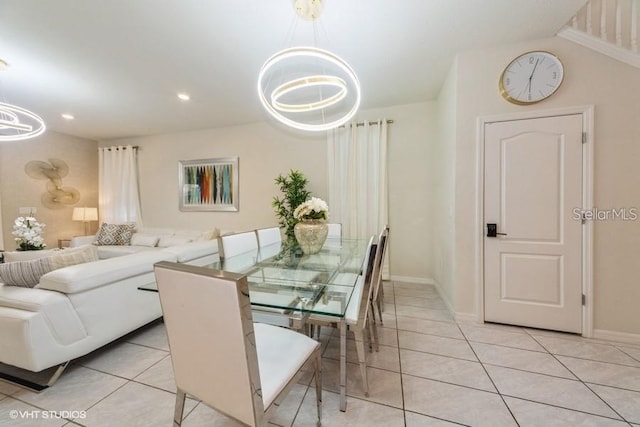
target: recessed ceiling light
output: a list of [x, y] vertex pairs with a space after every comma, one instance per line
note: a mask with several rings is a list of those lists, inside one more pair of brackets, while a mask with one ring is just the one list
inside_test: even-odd
[[190, 95], [186, 93], [177, 93], [177, 96], [180, 100], [185, 101], [186, 101], [190, 100]]
[[65, 113], [61, 115], [62, 117], [63, 118], [67, 120], [73, 120], [75, 117], [71, 114]]

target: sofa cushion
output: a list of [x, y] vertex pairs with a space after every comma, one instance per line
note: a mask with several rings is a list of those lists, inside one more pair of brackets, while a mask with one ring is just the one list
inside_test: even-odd
[[81, 292], [131, 277], [153, 271], [153, 264], [160, 261], [177, 261], [176, 255], [166, 251], [153, 250], [134, 254], [127, 256], [117, 257], [68, 267], [49, 272], [41, 277], [37, 288], [53, 290], [69, 294]]
[[209, 255], [216, 254], [218, 251], [218, 244], [217, 240], [202, 240], [204, 241], [193, 242], [181, 245], [174, 246], [166, 248], [163, 250], [174, 254], [177, 258], [177, 262], [183, 263]]
[[159, 240], [157, 246], [160, 247], [168, 247], [182, 245], [192, 242], [193, 238], [188, 237], [176, 236], [162, 236]]
[[113, 224], [103, 223], [100, 228], [97, 234], [96, 241], [96, 245], [129, 245], [135, 228], [135, 224]]
[[98, 261], [98, 252], [96, 247], [92, 245], [86, 245], [55, 252], [48, 258], [53, 268], [56, 269], [78, 264], [89, 262]]
[[52, 251], [47, 257], [39, 258], [27, 261], [19, 261], [0, 264], [0, 276], [3, 283], [10, 286], [14, 286], [27, 287], [31, 288], [37, 285], [42, 275], [57, 269], [72, 265], [84, 263], [98, 260], [97, 249], [89, 245], [62, 251]]
[[151, 234], [139, 233], [133, 233], [130, 244], [133, 246], [138, 246], [155, 247], [160, 239], [160, 236]]
[[4, 285], [26, 287], [31, 288], [38, 284], [41, 276], [53, 270], [53, 268], [47, 257], [26, 261], [19, 261], [0, 264], [0, 277]]
[[156, 247], [142, 246], [131, 246], [129, 245], [117, 246], [98, 246], [97, 249], [99, 259], [105, 259], [123, 256], [124, 255], [129, 255], [141, 252], [150, 251], [156, 251], [161, 249]]
[[49, 256], [58, 251], [58, 249], [46, 249], [44, 250], [20, 251], [10, 251], [4, 252], [4, 263], [12, 262], [21, 261], [26, 261], [45, 257]]

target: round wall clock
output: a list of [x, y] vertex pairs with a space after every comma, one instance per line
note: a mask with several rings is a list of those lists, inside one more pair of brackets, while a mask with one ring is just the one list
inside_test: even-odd
[[523, 54], [512, 60], [507, 66], [500, 77], [499, 84], [501, 95], [508, 101], [520, 105], [526, 105], [539, 102], [551, 96], [559, 87], [564, 79], [563, 66], [559, 58], [549, 52], [541, 51], [532, 51]]

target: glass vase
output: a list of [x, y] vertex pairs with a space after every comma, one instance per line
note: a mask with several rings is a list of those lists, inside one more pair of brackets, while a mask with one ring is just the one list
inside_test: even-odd
[[324, 220], [305, 220], [297, 223], [294, 228], [294, 233], [297, 241], [300, 247], [305, 254], [314, 254], [319, 252], [324, 244], [328, 234], [328, 226]]

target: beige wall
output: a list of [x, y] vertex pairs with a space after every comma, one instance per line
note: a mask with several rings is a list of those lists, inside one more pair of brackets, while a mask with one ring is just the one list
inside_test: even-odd
[[[640, 73], [637, 69], [596, 53], [560, 38], [553, 38], [466, 53], [458, 56], [456, 101], [457, 105], [455, 199], [455, 258], [456, 262], [455, 283], [456, 290], [455, 311], [462, 314], [475, 312], [475, 237], [483, 232], [475, 226], [476, 196], [476, 123], [479, 116], [587, 105], [595, 105], [595, 206], [601, 209], [640, 207], [640, 174], [637, 169], [640, 156], [640, 103], [637, 98], [640, 91]], [[640, 334], [640, 317], [638, 313], [640, 265], [638, 258], [640, 246], [640, 229], [638, 221], [608, 221], [595, 223], [594, 240], [594, 300], [595, 306], [594, 329]], [[498, 91], [498, 78], [505, 65], [519, 54], [533, 49], [551, 51], [560, 57], [565, 66], [565, 81], [553, 97], [539, 104], [523, 107], [510, 104], [502, 99]]]
[[389, 249], [391, 273], [394, 279], [412, 282], [427, 283], [433, 279], [433, 206], [434, 190], [431, 159], [432, 155], [432, 146], [437, 137], [436, 102], [426, 102], [363, 111], [359, 115], [361, 119], [376, 119], [385, 117], [395, 121], [389, 128], [388, 154], [389, 198], [389, 224], [390, 228]]
[[[214, 227], [236, 231], [276, 225], [277, 221], [271, 206], [273, 195], [280, 195], [274, 180], [278, 174], [294, 169], [301, 170], [310, 181], [308, 188], [318, 197], [326, 198], [326, 168], [325, 141], [323, 137], [310, 137], [284, 133], [264, 122], [249, 125], [228, 127], [103, 142], [101, 146], [128, 144], [139, 145], [139, 163], [140, 187], [143, 221], [145, 227], [176, 227], [185, 229], [204, 230]], [[178, 161], [224, 157], [239, 156], [239, 212], [180, 212], [178, 208]]]
[[[101, 142], [101, 146], [131, 144], [139, 146], [140, 184], [144, 225], [150, 227], [178, 227], [188, 229], [206, 229], [212, 227], [233, 230], [243, 230], [275, 225], [277, 221], [271, 206], [272, 197], [280, 193], [274, 183], [275, 176], [293, 169], [300, 169], [310, 181], [309, 188], [316, 196], [327, 198], [327, 168], [325, 136], [288, 132], [267, 122], [247, 125], [211, 129], [173, 134]], [[420, 103], [360, 112], [358, 119], [392, 118], [395, 122], [389, 130], [389, 168], [390, 226], [393, 234], [390, 240], [391, 274], [425, 282], [431, 278], [431, 189], [429, 164], [429, 143], [435, 129], [434, 116], [435, 103]], [[239, 156], [240, 212], [182, 212], [178, 211], [177, 164], [179, 160]]]
[[434, 198], [431, 203], [433, 207], [434, 220], [433, 237], [433, 261], [434, 267], [433, 276], [435, 284], [439, 289], [441, 295], [451, 310], [455, 307], [455, 223], [455, 206], [454, 199], [455, 195], [456, 141], [456, 123], [457, 65], [457, 58], [453, 63], [438, 98], [438, 136], [433, 145], [433, 154], [431, 162], [433, 173]]
[[[3, 244], [5, 250], [14, 250], [16, 246], [12, 235], [14, 219], [19, 215], [19, 207], [37, 207], [35, 217], [46, 225], [44, 232], [45, 243], [50, 247], [57, 247], [58, 239], [83, 234], [83, 224], [71, 220], [73, 206], [64, 206], [59, 209], [50, 209], [43, 206], [40, 198], [46, 191], [46, 181], [29, 177], [24, 170], [26, 164], [33, 160], [48, 161], [51, 157], [63, 160], [69, 165], [69, 174], [62, 179], [63, 187], [72, 187], [79, 190], [81, 198], [75, 206], [97, 206], [97, 196], [98, 162], [96, 142], [48, 131], [42, 136], [25, 141], [7, 142], [0, 144], [0, 194], [2, 214]], [[91, 225], [95, 230], [96, 222]]]

